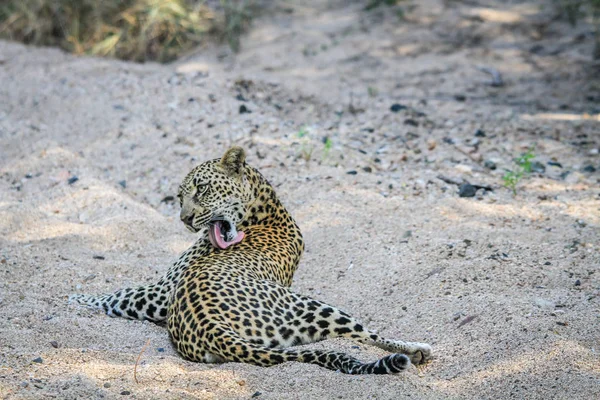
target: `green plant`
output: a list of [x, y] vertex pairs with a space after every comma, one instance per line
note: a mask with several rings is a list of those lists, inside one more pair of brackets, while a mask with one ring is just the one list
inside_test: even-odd
[[310, 141], [309, 134], [307, 128], [304, 126], [299, 129], [296, 135], [298, 139], [300, 139], [301, 148], [300, 151], [300, 156], [307, 162], [311, 161], [312, 154], [314, 150], [314, 147]]
[[323, 158], [327, 158], [329, 155], [333, 146], [333, 142], [330, 137], [326, 137], [324, 141]]
[[518, 184], [523, 178], [527, 174], [531, 173], [532, 165], [531, 159], [535, 158], [534, 151], [533, 147], [519, 157], [514, 159], [515, 168], [511, 170], [506, 170], [506, 171], [503, 177], [504, 186], [512, 190], [514, 196], [517, 193], [516, 188]]

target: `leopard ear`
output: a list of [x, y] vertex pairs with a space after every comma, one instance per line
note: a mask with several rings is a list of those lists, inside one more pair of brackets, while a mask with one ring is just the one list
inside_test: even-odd
[[245, 151], [240, 147], [235, 146], [228, 149], [223, 156], [220, 162], [221, 166], [229, 175], [234, 176], [240, 176], [243, 171], [243, 167], [245, 160]]

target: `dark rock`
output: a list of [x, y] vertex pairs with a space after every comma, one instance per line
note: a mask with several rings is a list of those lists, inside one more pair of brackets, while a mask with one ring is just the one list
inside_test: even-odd
[[455, 140], [453, 138], [447, 137], [445, 137], [442, 139], [444, 143], [452, 145], [455, 144]]
[[51, 341], [50, 343], [52, 347], [57, 348], [59, 347], [59, 343], [56, 341]]
[[239, 113], [242, 114], [247, 113], [251, 113], [251, 112], [246, 106], [242, 104], [243, 105], [240, 105], [239, 109]]
[[582, 168], [582, 170], [583, 172], [592, 173], [596, 172], [596, 168], [592, 165], [586, 165], [586, 166]]
[[486, 137], [486, 133], [482, 130], [481, 129], [477, 129], [475, 133], [475, 136], [478, 137]]
[[163, 352], [166, 350], [163, 348], [157, 348], [157, 351], [162, 353]]
[[126, 182], [126, 180], [122, 180], [117, 183], [121, 186], [121, 187], [125, 189], [127, 185]]
[[38, 358], [33, 359], [32, 362], [37, 363], [43, 363], [43, 359], [40, 357], [36, 357]]
[[390, 111], [397, 113], [398, 112], [404, 109], [407, 109], [407, 107], [403, 105], [396, 103], [390, 107]]
[[545, 171], [545, 165], [538, 161], [536, 161], [531, 164], [531, 172], [540, 173], [544, 173]]
[[547, 266], [551, 265], [551, 262], [550, 261], [547, 261], [543, 264]]
[[357, 171], [355, 170], [351, 170], [346, 172], [348, 173], [346, 174], [351, 175], [357, 175]]
[[460, 102], [464, 102], [466, 100], [466, 96], [462, 94], [457, 94], [455, 95], [454, 96], [455, 100], [459, 101]]
[[578, 279], [577, 279], [574, 284], [576, 286], [581, 286], [581, 281]]
[[370, 173], [372, 172], [372, 168], [368, 166], [364, 167], [363, 166], [363, 171], [368, 172], [366, 173]]
[[485, 160], [484, 164], [484, 168], [485, 167], [491, 170], [496, 170], [497, 166], [496, 163], [490, 160]]
[[165, 203], [174, 202], [175, 198], [174, 196], [170, 195], [166, 196], [161, 200], [161, 203]]
[[239, 94], [236, 96], [236, 100], [245, 102], [247, 101], [242, 94]]
[[112, 385], [108, 382], [105, 382], [103, 385], [104, 388], [110, 388], [111, 386]]
[[124, 395], [130, 395], [131, 393], [130, 391], [126, 390], [123, 391], [119, 394]]
[[251, 398], [255, 398], [261, 396], [262, 393], [258, 391], [254, 393], [251, 397]]
[[415, 119], [406, 119], [404, 122], [405, 125], [409, 125], [412, 126], [417, 127], [419, 126], [419, 122], [414, 120]]
[[559, 168], [563, 168], [562, 164], [558, 162], [554, 161], [549, 161], [548, 160], [547, 165], [552, 166], [558, 167]]
[[476, 193], [477, 189], [472, 185], [468, 183], [464, 183], [460, 185], [459, 190], [459, 197], [474, 197]]
[[76, 176], [73, 176], [69, 178], [67, 182], [70, 186], [71, 185], [78, 181], [80, 179]]
[[30, 179], [34, 177], [33, 176], [31, 173], [27, 173], [25, 176], [26, 179]]

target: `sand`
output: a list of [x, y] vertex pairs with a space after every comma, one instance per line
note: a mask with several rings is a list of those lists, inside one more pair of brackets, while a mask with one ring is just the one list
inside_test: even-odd
[[[531, 1], [505, 4], [499, 1], [448, 2], [427, 0], [406, 4], [403, 22], [386, 7], [366, 13], [359, 3], [312, 1], [299, 5], [283, 3], [258, 18], [242, 40], [242, 51], [235, 56], [223, 45], [208, 44], [171, 65], [138, 64], [69, 55], [57, 50], [0, 41], [0, 398], [15, 399], [152, 399], [407, 399], [591, 399], [600, 397], [600, 192], [598, 64], [591, 60], [593, 42], [589, 25], [568, 26]], [[172, 202], [179, 182], [196, 163], [219, 156], [232, 143], [245, 147], [249, 161], [267, 176], [302, 228], [308, 246], [292, 288], [341, 307], [386, 337], [431, 343], [436, 356], [432, 363], [396, 376], [348, 376], [311, 365], [291, 363], [266, 368], [234, 363], [206, 365], [183, 361], [171, 346], [164, 326], [115, 318], [66, 304], [70, 293], [100, 293], [157, 280], [195, 238], [178, 220], [178, 205]], [[518, 182], [516, 196], [502, 184], [504, 169], [515, 169], [513, 159], [534, 146], [536, 171]], [[306, 346], [311, 348], [341, 350], [365, 360], [375, 360], [386, 352], [344, 340], [332, 340]], [[462, 199], [451, 180], [490, 187]], [[490, 86], [492, 75], [480, 69], [491, 68], [502, 73], [503, 87]], [[150, 342], [141, 356], [134, 381], [134, 365], [146, 341]]]

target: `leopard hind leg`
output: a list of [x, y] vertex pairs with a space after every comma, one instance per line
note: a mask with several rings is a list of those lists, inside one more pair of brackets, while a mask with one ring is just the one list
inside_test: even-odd
[[302, 335], [301, 342], [306, 343], [330, 338], [343, 337], [362, 343], [375, 346], [390, 352], [407, 355], [413, 364], [419, 364], [427, 362], [432, 357], [432, 350], [430, 344], [415, 342], [408, 342], [384, 338], [368, 329], [355, 318], [337, 308], [304, 296], [294, 295], [293, 312], [303, 324], [299, 331]]
[[364, 363], [346, 354], [338, 352], [318, 350], [304, 350], [271, 348], [259, 345], [243, 338], [233, 331], [222, 327], [217, 327], [210, 332], [210, 340], [204, 341], [201, 346], [208, 348], [209, 352], [197, 352], [184, 341], [175, 343], [178, 350], [184, 357], [194, 359], [194, 356], [189, 357], [188, 351], [192, 351], [192, 354], [202, 354], [201, 359], [195, 361], [205, 361], [210, 358], [207, 354], [219, 359], [235, 362], [249, 363], [260, 366], [266, 367], [292, 361], [314, 364], [332, 370], [348, 374], [392, 374], [401, 372], [410, 366], [410, 359], [405, 354], [392, 354], [370, 363]]

